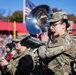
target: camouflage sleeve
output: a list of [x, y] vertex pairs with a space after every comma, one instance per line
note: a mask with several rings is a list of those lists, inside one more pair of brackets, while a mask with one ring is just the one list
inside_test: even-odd
[[49, 57], [51, 57], [61, 53], [66, 51], [70, 49], [70, 47], [71, 47], [69, 42], [65, 42], [64, 44], [59, 44], [52, 46], [47, 47], [49, 46], [46, 47], [45, 45], [39, 47], [39, 49], [38, 49], [40, 57], [44, 58]]
[[[16, 70], [16, 66], [15, 68], [12, 64], [8, 64], [6, 67], [5, 72], [6, 73], [13, 75], [17, 69]], [[13, 61], [12, 59], [10, 63]]]
[[[9, 75], [13, 75], [14, 72], [15, 74], [16, 68], [11, 64], [5, 65], [5, 68], [3, 70], [3, 74]], [[12, 73], [12, 69], [14, 69], [14, 71]], [[12, 61], [12, 60], [11, 59], [11, 61]]]

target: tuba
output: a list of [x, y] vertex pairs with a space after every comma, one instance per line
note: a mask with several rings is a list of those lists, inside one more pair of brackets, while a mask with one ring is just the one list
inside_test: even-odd
[[[21, 39], [21, 44], [28, 47], [29, 49], [29, 47], [34, 49], [38, 47], [43, 44], [40, 40], [41, 39], [35, 38], [37, 37], [32, 35], [42, 34], [44, 32], [48, 31], [48, 23], [47, 22], [49, 18], [50, 20], [52, 12], [51, 8], [47, 5], [40, 5], [36, 7], [29, 13], [29, 14], [26, 18], [25, 22], [26, 24], [26, 28], [30, 35], [31, 35], [33, 36], [29, 36], [25, 38], [22, 40]], [[35, 52], [34, 50], [33, 52]]]
[[50, 7], [47, 5], [40, 5], [36, 7], [29, 13], [28, 18], [27, 16], [25, 21], [26, 25], [26, 28], [29, 33], [35, 35], [41, 33], [42, 35], [43, 32], [47, 32], [48, 30], [48, 21], [47, 23], [48, 19], [52, 18], [51, 17], [52, 11]]

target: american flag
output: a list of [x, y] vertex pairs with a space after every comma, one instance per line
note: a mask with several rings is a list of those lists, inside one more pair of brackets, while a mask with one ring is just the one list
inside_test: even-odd
[[26, 0], [25, 3], [25, 15], [28, 15], [31, 11], [33, 9], [37, 6], [33, 4], [30, 0]]

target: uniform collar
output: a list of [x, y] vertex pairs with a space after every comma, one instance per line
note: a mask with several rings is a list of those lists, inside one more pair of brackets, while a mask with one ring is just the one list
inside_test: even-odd
[[28, 50], [25, 50], [24, 52], [17, 54], [13, 57], [13, 59], [17, 58], [28, 53]]

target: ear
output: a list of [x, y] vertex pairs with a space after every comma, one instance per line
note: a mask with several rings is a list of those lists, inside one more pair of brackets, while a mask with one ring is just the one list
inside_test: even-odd
[[63, 24], [62, 22], [63, 28], [66, 28], [66, 23], [64, 22]]

